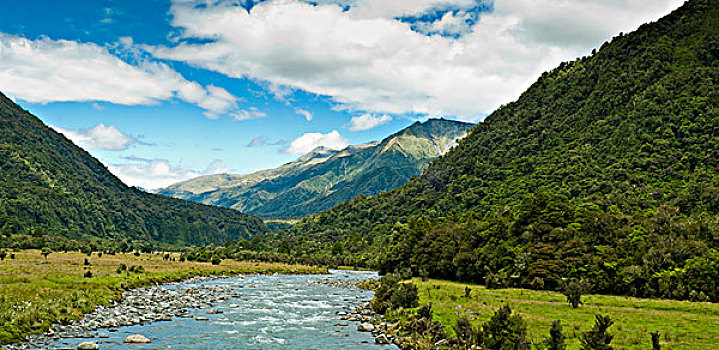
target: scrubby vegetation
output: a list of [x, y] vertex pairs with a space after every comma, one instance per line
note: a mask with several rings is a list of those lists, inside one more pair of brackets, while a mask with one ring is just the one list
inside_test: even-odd
[[[386, 319], [394, 324], [388, 330], [402, 339], [403, 346], [415, 349], [435, 348], [438, 341], [444, 349], [529, 349], [544, 350], [589, 349], [593, 350], [670, 348], [684, 350], [713, 348], [719, 339], [714, 326], [719, 320], [719, 305], [710, 303], [695, 303], [665, 300], [640, 299], [629, 297], [594, 295], [585, 295], [584, 306], [575, 310], [565, 302], [565, 296], [556, 292], [515, 289], [489, 289], [485, 287], [445, 281], [415, 279], [396, 283], [390, 280], [390, 285], [414, 284], [418, 290], [418, 308], [390, 308], [384, 311]], [[470, 288], [474, 291], [467, 298], [465, 288]]]

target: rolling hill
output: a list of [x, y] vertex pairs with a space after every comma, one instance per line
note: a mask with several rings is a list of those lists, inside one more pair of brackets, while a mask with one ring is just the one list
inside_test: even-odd
[[247, 175], [231, 175], [225, 174], [200, 177], [173, 185], [159, 191], [160, 194], [207, 204], [229, 207], [263, 217], [299, 217], [328, 209], [337, 204], [361, 195], [370, 196], [392, 189], [405, 183], [422, 172], [432, 160], [448, 151], [475, 124], [439, 119], [431, 119], [422, 123], [418, 122], [378, 142], [346, 147], [343, 151], [320, 147], [294, 161], [274, 169], [265, 170]]
[[233, 210], [208, 206], [146, 193], [125, 185], [108, 171], [99, 161], [58, 133], [46, 126], [37, 118], [18, 106], [0, 93], [0, 238], [9, 239], [11, 235], [58, 236], [74, 240], [97, 239], [117, 242], [127, 240], [165, 243], [175, 245], [198, 245], [224, 242], [265, 232], [266, 228], [259, 218]]

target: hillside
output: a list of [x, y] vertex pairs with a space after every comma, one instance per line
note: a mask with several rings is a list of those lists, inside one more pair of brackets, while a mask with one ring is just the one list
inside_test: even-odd
[[92, 237], [120, 242], [124, 240], [149, 241], [180, 245], [196, 245], [223, 242], [267, 231], [260, 219], [232, 210], [207, 206], [146, 193], [126, 186], [114, 176], [97, 160], [0, 93], [0, 190], [0, 238], [24, 234], [58, 236], [78, 240]]
[[229, 207], [263, 217], [290, 217], [303, 216], [328, 209], [337, 204], [361, 195], [370, 196], [398, 187], [421, 173], [433, 159], [445, 153], [475, 125], [441, 119], [432, 119], [422, 123], [418, 122], [378, 142], [348, 147], [339, 151], [320, 147], [294, 161], [277, 168], [261, 171], [247, 175], [216, 175], [200, 177], [176, 184], [160, 191], [160, 194], [208, 204]]
[[590, 56], [567, 62], [541, 76], [518, 100], [495, 111], [447, 154], [434, 161], [420, 177], [392, 191], [370, 198], [359, 198], [305, 219], [275, 239], [278, 249], [312, 260], [371, 265], [386, 271], [404, 269], [418, 275], [483, 283], [492, 286], [519, 286], [555, 290], [568, 278], [585, 278], [593, 291], [644, 296], [719, 300], [719, 146], [719, 0], [693, 0], [657, 22], [643, 25], [636, 32], [615, 37]]

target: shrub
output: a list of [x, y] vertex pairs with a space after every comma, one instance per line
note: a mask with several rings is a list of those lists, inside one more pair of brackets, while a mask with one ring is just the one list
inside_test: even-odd
[[595, 324], [591, 330], [582, 334], [580, 338], [581, 350], [612, 350], [613, 348], [610, 344], [614, 336], [608, 332], [608, 328], [612, 326], [614, 322], [610, 318], [609, 316], [603, 316], [599, 314], [596, 317]]
[[212, 265], [219, 265], [221, 263], [222, 259], [221, 259], [217, 256], [213, 256], [211, 260]]
[[562, 331], [561, 321], [557, 320], [553, 321], [550, 329], [550, 333], [549, 337], [545, 338], [541, 344], [541, 348], [545, 350], [566, 350], [566, 342], [565, 337]]
[[659, 350], [661, 349], [660, 342], [660, 334], [657, 330], [657, 332], [650, 332], [651, 336], [652, 348], [654, 350]]
[[530, 344], [527, 339], [526, 328], [526, 323], [520, 315], [513, 315], [509, 305], [504, 305], [499, 308], [492, 317], [491, 319], [482, 325], [482, 334], [484, 347], [489, 350], [530, 350]]
[[121, 263], [118, 267], [116, 271], [118, 274], [122, 273], [122, 272], [127, 270], [127, 268], [126, 264], [122, 263]]
[[582, 280], [573, 279], [564, 284], [563, 293], [567, 298], [567, 302], [574, 308], [578, 308], [580, 304], [584, 304], [581, 300], [582, 295], [588, 290], [587, 283], [585, 280]]
[[91, 265], [90, 261], [86, 258], [85, 257], [83, 265], [86, 266], [91, 266]]
[[84, 278], [92, 278], [93, 275], [91, 271], [89, 270], [84, 273]]
[[41, 249], [41, 255], [46, 259], [52, 252], [51, 248], [45, 247]]
[[7, 256], [7, 252], [3, 250], [1, 251], [0, 252], [0, 261], [4, 260]]

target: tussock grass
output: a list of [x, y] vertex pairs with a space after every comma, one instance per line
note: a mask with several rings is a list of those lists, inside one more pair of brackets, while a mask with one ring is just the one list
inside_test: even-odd
[[[567, 340], [568, 349], [579, 349], [579, 337], [581, 333], [590, 329], [594, 321], [595, 314], [609, 315], [617, 323], [609, 329], [615, 336], [612, 344], [618, 349], [640, 349], [645, 350], [651, 348], [650, 331], [659, 331], [661, 335], [661, 344], [663, 348], [676, 350], [703, 349], [717, 349], [719, 345], [719, 304], [600, 295], [586, 295], [581, 298], [585, 305], [573, 310], [567, 302], [564, 295], [555, 292], [518, 289], [491, 290], [481, 286], [436, 280], [423, 281], [414, 279], [419, 289], [420, 305], [432, 302], [436, 318], [446, 326], [453, 326], [459, 316], [466, 316], [475, 324], [487, 321], [501, 305], [508, 303], [514, 312], [519, 312], [527, 322], [530, 335], [536, 342], [548, 335], [552, 320], [561, 320]], [[472, 289], [469, 298], [464, 297], [467, 285]], [[451, 327], [447, 330], [452, 333]]]
[[[113, 300], [117, 300], [124, 290], [159, 283], [183, 280], [194, 276], [248, 274], [253, 273], [281, 273], [286, 274], [305, 273], [310, 274], [327, 272], [321, 268], [307, 266], [225, 260], [219, 265], [189, 261], [179, 262], [179, 254], [170, 254], [176, 261], [162, 260], [163, 254], [142, 254], [138, 257], [131, 254], [103, 255], [99, 257], [96, 252], [89, 257], [78, 252], [62, 253], [52, 253], [45, 259], [38, 250], [15, 252], [16, 258], [0, 261], [0, 345], [22, 340], [29, 334], [45, 331], [54, 322], [66, 323], [79, 318], [99, 305], [107, 305]], [[144, 267], [144, 273], [116, 273], [119, 265]], [[89, 269], [92, 273], [92, 278], [82, 277]], [[91, 266], [83, 266], [86, 258], [90, 261]]]

